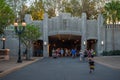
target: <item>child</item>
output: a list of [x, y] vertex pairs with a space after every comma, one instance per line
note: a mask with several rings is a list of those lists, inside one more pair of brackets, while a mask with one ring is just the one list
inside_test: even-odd
[[84, 54], [82, 50], [81, 49], [79, 53], [80, 55], [80, 61], [84, 61]]
[[89, 58], [89, 64], [90, 72], [88, 73], [92, 73], [93, 72], [95, 67], [94, 62], [95, 61], [91, 58]]

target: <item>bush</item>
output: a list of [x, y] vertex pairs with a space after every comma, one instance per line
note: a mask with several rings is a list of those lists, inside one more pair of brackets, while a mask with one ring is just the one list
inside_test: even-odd
[[120, 55], [120, 50], [115, 50], [113, 51], [103, 51], [103, 53], [101, 53], [101, 55], [106, 56], [119, 55]]

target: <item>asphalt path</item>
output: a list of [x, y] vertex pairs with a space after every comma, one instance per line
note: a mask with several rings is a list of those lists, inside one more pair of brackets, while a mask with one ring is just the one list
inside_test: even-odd
[[120, 69], [115, 69], [99, 64], [95, 63], [95, 70], [94, 72], [90, 74], [89, 71], [89, 69], [88, 62], [81, 62], [80, 63], [79, 58], [74, 58], [74, 59], [70, 57], [66, 57], [68, 58], [59, 58], [55, 59], [51, 58], [45, 58], [34, 63], [27, 66], [9, 74], [8, 75], [1, 78], [0, 79], [1, 80], [120, 80]]

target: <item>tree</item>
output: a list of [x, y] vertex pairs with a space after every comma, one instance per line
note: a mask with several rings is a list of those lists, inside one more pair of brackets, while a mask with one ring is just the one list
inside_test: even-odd
[[21, 39], [22, 43], [26, 46], [26, 49], [28, 52], [26, 56], [26, 59], [30, 59], [30, 50], [34, 41], [36, 41], [41, 35], [40, 30], [39, 32], [40, 29], [36, 26], [28, 24], [26, 27], [25, 31], [24, 31], [22, 35], [21, 33]]
[[63, 3], [62, 4], [64, 8], [63, 7], [63, 12], [71, 13], [73, 17], [74, 16], [81, 16], [82, 11], [82, 7], [80, 3], [80, 1], [76, 0], [71, 0], [68, 2], [63, 1]]
[[28, 7], [24, 4], [23, 4], [20, 11], [19, 12], [19, 16], [22, 22], [23, 19], [24, 21], [25, 14], [27, 13]]
[[13, 11], [7, 3], [3, 0], [1, 0], [0, 3], [0, 34], [3, 34], [4, 32], [4, 28], [8, 26], [6, 25], [8, 25], [14, 21], [15, 15], [14, 17], [14, 12]]
[[42, 0], [38, 1], [35, 1], [30, 7], [28, 11], [28, 14], [29, 12], [32, 16], [33, 20], [42, 20], [44, 15], [44, 8]]
[[26, 12], [27, 6], [26, 5], [26, 1], [28, 0], [5, 0], [7, 3], [11, 8], [11, 10], [12, 8], [15, 14], [15, 17], [20, 19], [22, 21]]
[[44, 9], [46, 13], [48, 13], [49, 18], [57, 16], [57, 12], [60, 12], [60, 10], [62, 6], [63, 5], [61, 5], [63, 0], [48, 0], [44, 1]]
[[82, 12], [85, 12], [87, 15], [87, 19], [96, 19], [98, 15], [98, 13], [96, 7], [97, 6], [98, 6], [96, 2], [98, 1], [94, 0], [82, 0]]
[[48, 13], [49, 18], [57, 16], [59, 13], [63, 12], [67, 13], [71, 13], [72, 16], [75, 16], [80, 17], [83, 11], [84, 12], [87, 14], [87, 19], [97, 19], [98, 13], [103, 11], [103, 7], [102, 4], [105, 4], [106, 0], [35, 0], [35, 1], [30, 7], [28, 13], [29, 11], [30, 15], [31, 13], [34, 20], [39, 20], [43, 19], [43, 15], [44, 13]]
[[49, 18], [56, 16], [60, 13], [63, 12], [67, 13], [71, 13], [72, 16], [80, 16], [81, 14], [81, 8], [80, 1], [78, 0], [46, 0], [44, 3], [45, 12], [47, 12], [49, 16]]
[[104, 13], [103, 13], [106, 20], [104, 21], [110, 21], [108, 22], [112, 23], [113, 27], [112, 32], [112, 46], [114, 51], [115, 47], [114, 40], [115, 42], [114, 33], [114, 28], [116, 24], [116, 23], [120, 21], [120, 1], [117, 0], [117, 1], [112, 0], [111, 2], [105, 4], [104, 10], [105, 9]]
[[[83, 11], [84, 12], [87, 14], [87, 19], [96, 19], [98, 15], [97, 16], [98, 13], [96, 8], [97, 4], [97, 0], [51, 0], [53, 1], [49, 0], [46, 0], [44, 5], [46, 13], [47, 12], [49, 16], [49, 17], [53, 17], [56, 16], [56, 11], [57, 9], [58, 13], [62, 12], [71, 13], [72, 16], [75, 16], [80, 17]], [[102, 0], [101, 1], [102, 3]]]

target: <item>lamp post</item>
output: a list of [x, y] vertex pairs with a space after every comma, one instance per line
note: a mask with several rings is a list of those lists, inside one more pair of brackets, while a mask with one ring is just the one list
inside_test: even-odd
[[19, 45], [18, 58], [17, 62], [20, 63], [22, 62], [21, 55], [21, 35], [22, 33], [25, 29], [26, 23], [24, 22], [22, 22], [22, 28], [18, 26], [18, 23], [16, 22], [14, 23], [15, 31], [18, 35], [19, 39]]
[[5, 42], [6, 38], [3, 36], [2, 40], [3, 42], [3, 48], [1, 49], [5, 49]]

